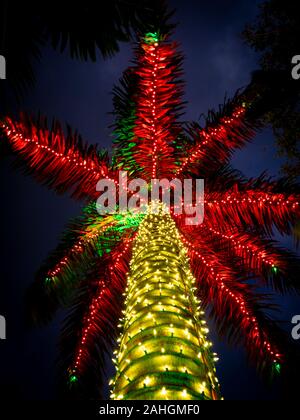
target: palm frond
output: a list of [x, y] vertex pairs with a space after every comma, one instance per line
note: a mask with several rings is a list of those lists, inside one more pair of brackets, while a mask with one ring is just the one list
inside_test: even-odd
[[137, 76], [133, 69], [131, 68], [124, 73], [123, 78], [119, 80], [119, 85], [114, 88], [113, 92], [114, 118], [115, 116], [114, 131], [114, 142], [113, 165], [120, 170], [128, 171], [130, 175], [138, 175], [142, 169], [135, 160], [133, 153], [133, 149], [136, 144], [134, 141], [134, 129], [136, 121], [137, 83]]
[[275, 361], [282, 362], [282, 354], [276, 342], [272, 342], [268, 332], [272, 330], [273, 321], [269, 314], [278, 309], [272, 302], [271, 296], [257, 291], [249, 281], [249, 276], [243, 277], [240, 271], [236, 271], [231, 267], [226, 266], [218, 255], [202, 242], [200, 247], [193, 245], [190, 249], [191, 263], [194, 274], [198, 281], [199, 293], [205, 307], [209, 310], [210, 314], [216, 325], [218, 333], [230, 343], [236, 345], [243, 345], [246, 349], [250, 359], [260, 371], [265, 367], [271, 367]]
[[[240, 232], [234, 229], [228, 230], [227, 233], [220, 232], [203, 224], [200, 228], [194, 230], [193, 237], [198, 236], [205, 237], [208, 246], [213, 250], [220, 255], [220, 259], [224, 260], [227, 265], [233, 265], [240, 271], [255, 277], [258, 283], [263, 287], [270, 287], [276, 292], [282, 294], [300, 293], [300, 282], [297, 274], [300, 268], [300, 260], [298, 256], [292, 252], [283, 248], [275, 241], [269, 239], [257, 238], [256, 234], [244, 232]], [[236, 260], [234, 264], [233, 263], [234, 258]]]
[[111, 354], [117, 338], [119, 321], [124, 302], [124, 295], [126, 284], [126, 277], [129, 267], [130, 247], [125, 242], [109, 256], [105, 258], [97, 277], [90, 277], [90, 281], [81, 285], [77, 291], [61, 334], [59, 367], [60, 373], [60, 389], [63, 397], [69, 399], [98, 399], [103, 398], [101, 394], [106, 363]]
[[93, 202], [83, 210], [83, 214], [69, 224], [58, 247], [51, 253], [37, 274], [35, 281], [27, 293], [27, 310], [29, 322], [35, 324], [45, 324], [52, 320], [58, 309], [66, 307], [70, 302], [75, 290], [78, 285], [88, 278], [88, 274], [102, 264], [102, 259], [116, 248], [122, 239], [122, 232], [126, 231], [130, 232], [134, 225], [132, 221], [130, 225], [125, 219], [118, 220], [118, 216], [101, 216], [97, 213], [96, 206]]
[[195, 173], [207, 176], [213, 173], [228, 163], [234, 151], [243, 147], [252, 139], [262, 127], [261, 121], [248, 118], [248, 105], [244, 102], [243, 95], [238, 91], [234, 98], [230, 100], [225, 99], [224, 104], [220, 106], [218, 111], [209, 111], [208, 116], [203, 116], [204, 124], [202, 127], [199, 122], [185, 123], [185, 129], [186, 133], [190, 140], [190, 146], [182, 151], [181, 164], [177, 172], [182, 175]]
[[77, 133], [73, 133], [69, 126], [66, 137], [60, 124], [56, 120], [52, 124], [52, 128], [48, 128], [47, 120], [40, 117], [34, 120], [23, 114], [19, 122], [13, 121], [9, 118], [4, 119], [1, 124], [13, 152], [17, 159], [16, 165], [22, 169], [27, 174], [31, 175], [41, 183], [46, 185], [50, 188], [54, 189], [57, 193], [62, 194], [69, 190], [73, 198], [88, 200], [96, 198], [96, 185], [101, 178], [110, 176], [108, 156], [106, 152], [100, 152], [96, 146], [88, 146]]
[[[156, 177], [162, 179], [172, 175], [176, 167], [176, 160], [174, 154], [174, 149], [177, 137], [181, 130], [178, 120], [182, 112], [183, 106], [183, 83], [181, 79], [182, 73], [182, 55], [178, 50], [177, 43], [171, 43], [168, 38], [157, 32], [157, 42], [148, 42], [146, 38], [136, 52], [136, 73], [138, 80], [137, 87], [136, 120], [134, 130], [134, 141], [135, 145], [132, 150], [135, 161], [142, 168], [145, 179], [149, 180]], [[156, 45], [160, 53], [156, 56], [157, 63], [154, 71], [153, 67]], [[151, 91], [155, 92], [155, 99], [151, 95]], [[153, 174], [157, 170], [156, 176]]]

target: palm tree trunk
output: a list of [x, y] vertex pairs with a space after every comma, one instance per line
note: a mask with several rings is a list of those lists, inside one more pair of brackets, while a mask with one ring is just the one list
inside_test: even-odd
[[221, 399], [214, 365], [215, 357], [210, 350], [211, 344], [207, 340], [206, 335], [208, 331], [200, 307], [200, 303], [195, 294], [195, 281], [189, 267], [188, 257], [175, 224], [170, 215], [160, 209], [158, 214], [148, 214], [142, 223], [135, 242], [126, 292], [126, 306], [122, 323], [123, 332], [119, 340], [120, 345], [115, 361], [117, 372], [113, 385], [112, 399], [139, 400], [184, 400]]

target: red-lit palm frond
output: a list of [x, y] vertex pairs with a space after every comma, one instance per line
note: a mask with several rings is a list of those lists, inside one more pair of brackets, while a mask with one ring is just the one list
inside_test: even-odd
[[206, 307], [210, 309], [210, 313], [217, 326], [219, 333], [231, 342], [243, 344], [246, 348], [251, 360], [256, 362], [257, 366], [262, 366], [266, 363], [282, 362], [281, 350], [275, 343], [271, 342], [268, 334], [271, 327], [271, 319], [265, 314], [274, 308], [268, 296], [258, 293], [255, 287], [248, 283], [249, 277], [243, 277], [243, 271], [225, 263], [220, 252], [216, 252], [208, 245], [205, 237], [190, 241], [186, 234], [183, 240], [189, 250], [193, 272], [198, 281], [199, 293]]
[[236, 96], [231, 100], [225, 101], [224, 105], [219, 107], [219, 112], [210, 111], [207, 117], [204, 117], [205, 123], [204, 128], [197, 122], [190, 123], [186, 125], [185, 129], [190, 144], [188, 149], [184, 149], [180, 158], [180, 166], [176, 172], [177, 176], [189, 175], [194, 173], [208, 175], [214, 172], [227, 163], [235, 150], [242, 148], [250, 140], [254, 137], [261, 126], [260, 122], [249, 117], [248, 111], [249, 105], [243, 102], [243, 96], [239, 91]]
[[180, 131], [180, 126], [176, 123], [182, 109], [182, 82], [180, 82], [182, 57], [177, 51], [177, 45], [163, 40], [157, 35], [149, 34], [142, 43], [137, 52], [136, 65], [136, 73], [138, 77], [137, 86], [136, 117], [134, 132], [134, 140], [135, 146], [133, 150], [134, 159], [143, 170], [143, 176], [145, 180], [160, 179], [171, 176], [176, 167], [176, 160], [174, 154], [176, 140]]
[[61, 335], [60, 348], [61, 391], [70, 397], [83, 399], [98, 399], [103, 385], [104, 369], [107, 360], [111, 355], [112, 348], [116, 344], [118, 325], [122, 310], [126, 285], [126, 275], [128, 271], [131, 251], [132, 237], [125, 235], [123, 243], [114, 249], [109, 256], [105, 257], [101, 267], [101, 271], [95, 272], [93, 276], [89, 276], [88, 281], [82, 282], [77, 291], [70, 309], [70, 313]]
[[80, 136], [72, 132], [68, 126], [68, 135], [66, 137], [61, 126], [58, 122], [53, 122], [51, 130], [48, 126], [46, 119], [40, 118], [34, 121], [30, 118], [23, 115], [18, 123], [7, 117], [1, 124], [2, 128], [8, 139], [12, 150], [18, 159], [18, 163], [24, 170], [27, 173], [34, 176], [40, 183], [45, 184], [59, 193], [62, 194], [68, 191], [77, 199], [85, 199], [86, 201], [97, 198], [95, 187], [98, 181], [103, 178], [108, 178], [112, 175], [108, 165], [108, 157], [106, 153], [100, 152], [96, 146], [89, 146], [83, 142]]
[[243, 192], [235, 191], [229, 191], [225, 193], [207, 194], [206, 199], [206, 214], [211, 226], [225, 227], [229, 225], [234, 226], [239, 229], [258, 228], [271, 236], [274, 232], [274, 227], [282, 234], [291, 235], [293, 226], [299, 217], [299, 196], [295, 195], [270, 193], [263, 191], [248, 190]]
[[204, 177], [205, 181], [205, 204], [206, 222], [211, 228], [215, 228], [226, 233], [230, 227], [234, 227], [241, 231], [250, 230], [258, 235], [265, 235], [272, 236], [276, 228], [282, 235], [292, 235], [294, 227], [300, 216], [300, 202], [299, 185], [286, 179], [273, 180], [269, 178], [264, 174], [257, 178], [249, 179], [245, 178], [240, 172], [232, 169], [228, 166], [224, 166], [212, 174], [198, 174], [198, 177]]
[[100, 217], [96, 210], [96, 206], [93, 203], [84, 209], [82, 216], [71, 222], [66, 229], [61, 242], [54, 251], [50, 254], [37, 274], [35, 281], [29, 290], [27, 297], [28, 317], [30, 323], [39, 324], [47, 323], [52, 320], [58, 309], [69, 304], [72, 295], [82, 279], [85, 278], [90, 271], [95, 269], [95, 265], [101, 268], [101, 258], [105, 253], [107, 249], [113, 249], [122, 239], [111, 232], [117, 221], [112, 217], [106, 216]]
[[219, 231], [205, 224], [195, 231], [195, 234], [205, 237], [207, 243], [214, 252], [221, 252], [223, 259], [228, 266], [235, 260], [235, 266], [238, 267], [248, 275], [253, 276], [257, 279], [257, 283], [261, 286], [272, 287], [276, 292], [284, 294], [291, 292], [300, 292], [300, 281], [297, 273], [300, 267], [299, 258], [291, 252], [281, 248], [276, 242], [269, 239], [260, 238], [255, 234], [244, 231], [240, 232], [236, 229], [228, 229], [227, 233]]

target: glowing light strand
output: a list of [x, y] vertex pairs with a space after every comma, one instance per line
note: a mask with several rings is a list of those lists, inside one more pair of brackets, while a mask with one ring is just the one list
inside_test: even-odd
[[209, 206], [217, 205], [219, 206], [231, 204], [236, 204], [240, 205], [248, 203], [249, 204], [257, 204], [261, 207], [266, 206], [281, 206], [290, 207], [294, 210], [299, 207], [298, 197], [290, 197], [290, 199], [285, 199], [283, 194], [272, 194], [250, 191], [246, 194], [242, 193], [237, 197], [228, 193], [226, 198], [218, 198], [211, 200], [205, 200], [204, 203]]
[[[242, 296], [235, 293], [230, 290], [227, 286], [224, 278], [213, 268], [213, 264], [209, 264], [206, 257], [203, 256], [197, 251], [195, 246], [191, 243], [182, 235], [182, 240], [185, 245], [189, 248], [192, 255], [196, 255], [208, 269], [212, 277], [220, 289], [230, 297], [240, 308], [241, 312], [246, 319], [249, 325], [254, 329], [255, 333], [254, 338], [262, 334], [259, 331], [259, 324], [255, 316], [252, 315], [247, 308], [247, 305]], [[270, 357], [274, 363], [280, 362], [282, 357], [277, 351], [273, 349], [271, 343], [262, 336], [260, 342], [261, 341], [262, 345], [268, 353]]]
[[98, 237], [106, 231], [111, 227], [114, 226], [114, 223], [109, 223], [103, 229], [99, 231], [99, 227], [98, 226], [89, 231], [79, 239], [64, 258], [58, 262], [56, 266], [47, 273], [46, 279], [48, 283], [55, 280], [64, 269], [64, 268], [68, 266], [70, 259], [85, 251], [87, 245], [92, 243], [96, 241]]
[[[80, 343], [75, 353], [74, 362], [73, 366], [69, 370], [71, 376], [74, 375], [77, 377], [80, 373], [82, 366], [82, 362], [86, 354], [85, 347], [87, 344], [89, 335], [93, 332], [94, 328], [94, 324], [96, 319], [97, 314], [101, 308], [101, 304], [106, 294], [109, 290], [109, 281], [108, 283], [100, 279], [98, 287], [99, 292], [90, 305], [88, 312], [83, 322], [82, 334], [80, 339]], [[124, 241], [123, 249], [118, 255], [114, 263], [109, 264], [109, 270], [112, 279], [115, 269], [121, 260], [127, 253], [134, 239], [134, 236]]]
[[226, 117], [220, 120], [220, 126], [216, 127], [215, 128], [211, 127], [206, 130], [204, 129], [199, 132], [199, 136], [202, 140], [195, 146], [189, 151], [189, 156], [184, 159], [182, 165], [177, 169], [176, 175], [182, 174], [188, 165], [196, 162], [202, 156], [204, 147], [209, 144], [212, 139], [222, 136], [223, 138], [229, 134], [232, 127], [228, 127], [238, 123], [241, 118], [245, 115], [246, 109], [243, 105], [236, 108], [231, 117]]
[[[117, 181], [109, 177], [107, 173], [108, 169], [101, 169], [100, 171], [95, 169], [95, 163], [91, 161], [89, 165], [87, 159], [81, 158], [78, 152], [72, 152], [70, 149], [67, 154], [58, 151], [41, 142], [37, 139], [25, 137], [17, 131], [10, 128], [5, 124], [2, 124], [2, 128], [7, 136], [14, 144], [17, 150], [21, 150], [21, 145], [17, 142], [23, 142], [25, 147], [26, 144], [30, 144], [36, 146], [36, 148], [44, 151], [51, 154], [56, 157], [60, 159], [62, 164], [67, 162], [70, 164], [81, 167], [81, 169], [91, 173], [95, 178], [99, 178], [103, 177], [109, 180], [112, 180], [117, 186]], [[48, 142], [47, 138], [44, 139], [46, 144]]]
[[207, 227], [208, 230], [215, 235], [227, 240], [233, 244], [236, 254], [242, 256], [244, 252], [250, 256], [254, 256], [263, 263], [273, 268], [279, 264], [273, 259], [267, 257], [268, 253], [266, 249], [262, 250], [261, 251], [261, 247], [256, 246], [249, 243], [245, 244], [246, 242], [240, 241], [236, 238], [234, 234], [228, 235], [217, 230], [213, 228]]
[[210, 351], [211, 344], [206, 340], [207, 328], [200, 307], [200, 303], [194, 294], [195, 288], [195, 280], [190, 271], [186, 252], [175, 225], [169, 215], [147, 215], [142, 223], [134, 245], [126, 294], [126, 307], [121, 324], [123, 332], [119, 340], [120, 349], [114, 353], [117, 372], [116, 378], [111, 383], [114, 389], [110, 398], [117, 399], [219, 399], [220, 397], [214, 364], [217, 359]]
[[134, 130], [136, 147], [132, 148], [134, 158], [143, 171], [146, 178], [153, 179], [164, 177], [172, 173], [176, 165], [174, 155], [173, 144], [176, 140], [178, 129], [175, 124], [179, 108], [181, 107], [182, 84], [179, 79], [180, 73], [178, 64], [180, 59], [177, 53], [175, 45], [164, 41], [158, 41], [153, 38], [151, 42], [149, 38], [142, 44], [137, 57], [137, 66], [136, 73], [139, 79], [139, 84], [138, 88], [139, 94], [137, 104], [136, 114], [137, 118]]

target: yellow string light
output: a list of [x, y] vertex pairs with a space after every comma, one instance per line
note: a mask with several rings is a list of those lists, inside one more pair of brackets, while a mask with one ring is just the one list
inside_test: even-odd
[[175, 224], [171, 217], [160, 204], [155, 203], [157, 213], [153, 214], [153, 206], [140, 225], [139, 233], [135, 241], [128, 280], [122, 335], [118, 341], [120, 346], [116, 363], [117, 373], [113, 383], [113, 398], [150, 400], [171, 399], [197, 400], [204, 399], [220, 399], [219, 386], [214, 374], [215, 370], [214, 360], [218, 357], [209, 350], [211, 345], [206, 336], [208, 329], [196, 296], [195, 281], [190, 269], [187, 253]]

